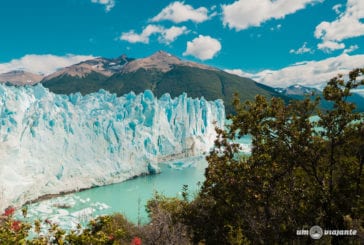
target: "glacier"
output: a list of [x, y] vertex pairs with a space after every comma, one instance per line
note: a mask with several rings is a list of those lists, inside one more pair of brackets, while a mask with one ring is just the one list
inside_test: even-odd
[[184, 94], [172, 99], [168, 93], [158, 99], [148, 90], [138, 95], [132, 92], [120, 97], [103, 90], [84, 96], [78, 93], [69, 95], [58, 95], [52, 93], [41, 85], [20, 87], [10, 86], [0, 84], [0, 211], [9, 205], [20, 205], [27, 201], [35, 199], [46, 194], [54, 194], [120, 182], [133, 177], [159, 171], [159, 163], [203, 154], [209, 151], [213, 146], [216, 135], [215, 127], [223, 128], [225, 120], [225, 110], [222, 100], [208, 101], [203, 98], [193, 99]]

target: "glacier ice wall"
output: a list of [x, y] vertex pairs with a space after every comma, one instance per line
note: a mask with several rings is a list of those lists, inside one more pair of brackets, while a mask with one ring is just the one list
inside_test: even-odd
[[41, 85], [30, 87], [16, 87], [0, 85], [0, 209], [12, 203], [17, 205], [36, 198], [42, 195], [56, 193], [118, 182], [158, 169], [158, 162], [201, 154], [209, 150], [213, 145], [215, 134], [214, 126], [223, 127], [225, 112], [222, 100], [211, 102], [202, 99], [191, 99], [185, 94], [173, 99], [167, 93], [157, 100], [150, 90], [136, 96], [133, 92], [120, 97], [102, 90], [97, 93], [84, 96], [80, 94], [58, 95], [51, 93]]

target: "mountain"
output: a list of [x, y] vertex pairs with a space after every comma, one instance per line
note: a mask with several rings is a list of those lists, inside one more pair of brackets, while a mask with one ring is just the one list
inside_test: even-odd
[[356, 105], [357, 111], [364, 112], [364, 93], [361, 92], [363, 91], [358, 92], [360, 91], [356, 92], [355, 89], [352, 94], [348, 99], [348, 101], [354, 103]]
[[41, 75], [36, 74], [28, 72], [21, 70], [14, 70], [16, 71], [12, 71], [5, 73], [0, 74], [0, 83], [8, 83], [14, 85], [32, 85], [39, 82], [43, 79], [43, 76]]
[[[216, 68], [193, 62], [185, 61], [163, 51], [159, 51], [148, 57], [140, 59], [131, 59], [125, 58], [127, 61], [118, 66], [117, 68], [107, 73], [102, 73], [96, 69], [90, 70], [85, 74], [79, 70], [84, 63], [91, 63], [96, 61], [86, 61], [59, 71], [59, 75], [54, 74], [43, 79], [43, 85], [56, 93], [68, 94], [78, 92], [85, 94], [98, 91], [100, 89], [105, 89], [120, 96], [131, 91], [138, 93], [142, 92], [147, 89], [151, 90], [158, 98], [165, 93], [170, 93], [172, 97], [176, 97], [185, 92], [192, 98], [198, 98], [202, 96], [208, 100], [223, 99], [228, 113], [233, 111], [232, 105], [233, 93], [239, 93], [241, 100], [253, 100], [256, 94], [261, 94], [269, 97], [276, 96], [281, 97], [287, 100], [287, 97], [277, 92], [272, 88], [258, 83], [250, 79], [230, 74]], [[79, 72], [71, 73], [70, 70]]]
[[314, 93], [321, 93], [321, 91], [317, 89], [309, 87], [307, 87], [300, 85], [296, 84], [285, 88], [275, 88], [276, 91], [280, 93], [284, 94], [291, 97], [298, 96], [303, 96]]
[[[323, 92], [315, 88], [308, 87], [296, 84], [297, 85], [292, 85], [286, 88], [275, 88], [275, 91], [292, 99], [301, 100], [303, 100], [306, 96], [310, 96], [310, 98], [314, 99], [317, 95], [321, 98], [319, 106], [323, 109], [331, 109], [332, 107], [332, 103], [324, 99]], [[353, 90], [352, 95], [348, 97], [347, 101], [355, 104], [356, 105], [356, 109], [357, 111], [364, 112], [364, 94], [360, 94], [362, 90], [356, 90], [358, 91]]]
[[125, 65], [121, 71], [121, 72], [126, 73], [135, 72], [140, 69], [151, 70], [157, 70], [165, 73], [173, 69], [173, 66], [180, 65], [178, 66], [194, 67], [202, 69], [211, 70], [216, 70], [218, 69], [194, 62], [184, 61], [168, 53], [163, 51], [159, 51], [149, 57], [135, 60]]
[[0, 180], [1, 194], [0, 211], [11, 204], [17, 205], [46, 194], [51, 194], [119, 182], [139, 175], [158, 171], [158, 163], [166, 161], [175, 161], [192, 156], [199, 156], [210, 150], [216, 137], [215, 126], [223, 127], [225, 120], [225, 110], [221, 100], [213, 101], [188, 98], [185, 93], [173, 99], [167, 94], [157, 99], [150, 90], [137, 95], [131, 93], [118, 97], [103, 90], [83, 97], [80, 93], [65, 96], [51, 93], [40, 84], [28, 88], [0, 85]]
[[98, 90], [103, 88], [103, 82], [115, 73], [119, 72], [124, 65], [133, 60], [132, 58], [129, 58], [124, 55], [114, 59], [101, 58], [101, 57], [90, 60], [84, 61], [79, 63], [62, 69], [54, 73], [47, 76], [41, 81], [45, 87], [49, 88], [52, 92], [60, 94], [68, 94], [77, 92], [81, 92], [83, 94], [87, 94], [93, 92], [97, 92]]

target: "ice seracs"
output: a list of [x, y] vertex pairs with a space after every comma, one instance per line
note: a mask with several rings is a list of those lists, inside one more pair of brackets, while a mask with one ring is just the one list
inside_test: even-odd
[[118, 182], [142, 174], [158, 171], [158, 162], [201, 154], [208, 151], [213, 145], [215, 137], [215, 126], [222, 127], [226, 116], [222, 100], [210, 102], [203, 99], [191, 99], [185, 94], [173, 99], [167, 93], [158, 100], [150, 90], [136, 96], [133, 92], [120, 97], [102, 90], [98, 92], [84, 96], [78, 93], [69, 95], [55, 95], [39, 84], [32, 87], [17, 87], [0, 85], [0, 209], [10, 204], [18, 205], [46, 194], [56, 193]]

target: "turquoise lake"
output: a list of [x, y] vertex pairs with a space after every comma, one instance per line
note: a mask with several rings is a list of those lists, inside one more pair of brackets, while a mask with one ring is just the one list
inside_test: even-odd
[[[199, 157], [190, 160], [187, 167], [182, 168], [179, 166], [187, 162], [175, 162], [173, 167], [166, 164], [161, 164], [161, 173], [153, 175], [142, 176], [119, 183], [90, 189], [35, 203], [28, 206], [28, 221], [39, 219], [43, 220], [48, 219], [58, 224], [65, 229], [75, 229], [78, 223], [85, 225], [91, 219], [104, 214], [111, 214], [117, 212], [124, 214], [131, 222], [138, 223], [138, 219], [142, 224], [148, 222], [148, 216], [145, 210], [145, 206], [148, 200], [152, 198], [155, 191], [170, 197], [181, 197], [181, 193], [183, 185], [188, 185], [191, 197], [196, 194], [200, 187], [200, 183], [204, 182], [204, 173], [207, 163], [203, 157]], [[17, 217], [22, 217], [18, 211]]]
[[[120, 183], [98, 187], [38, 202], [28, 206], [28, 217], [24, 220], [31, 221], [38, 219], [43, 220], [47, 219], [58, 224], [63, 228], [67, 230], [76, 228], [78, 224], [86, 225], [91, 219], [101, 215], [116, 213], [121, 213], [130, 221], [136, 224], [140, 221], [142, 223], [148, 223], [148, 216], [145, 210], [146, 202], [151, 199], [156, 191], [169, 197], [181, 197], [183, 185], [188, 185], [189, 194], [192, 199], [199, 190], [204, 179], [205, 168], [208, 166], [204, 156], [198, 156], [174, 161], [167, 164], [160, 164], [161, 173], [150, 175], [140, 176]], [[250, 150], [251, 139], [248, 135], [238, 140], [240, 144], [242, 152], [249, 154]], [[21, 219], [21, 212], [18, 211], [16, 217]], [[45, 231], [48, 227], [43, 227]]]

